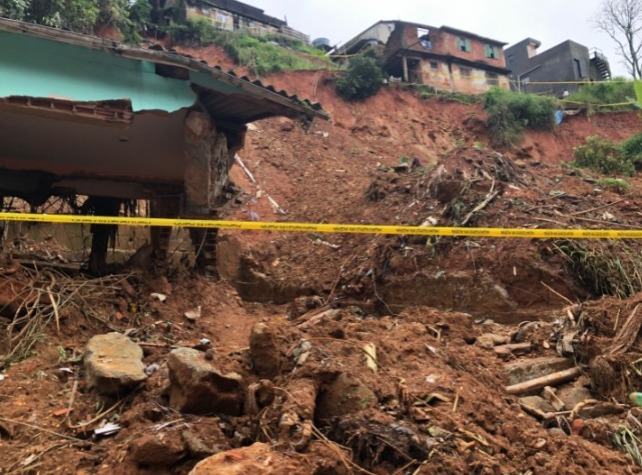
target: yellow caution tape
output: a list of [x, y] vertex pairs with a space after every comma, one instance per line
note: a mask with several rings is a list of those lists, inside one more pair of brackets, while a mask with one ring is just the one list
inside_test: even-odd
[[0, 221], [14, 221], [65, 224], [86, 224], [140, 226], [152, 226], [231, 229], [261, 231], [300, 232], [346, 234], [369, 234], [465, 237], [500, 238], [522, 238], [543, 239], [556, 238], [579, 239], [642, 239], [642, 230], [590, 230], [479, 228], [372, 225], [337, 224], [293, 223], [276, 222], [211, 220], [203, 219], [120, 217], [50, 214], [5, 213], [0, 213]]

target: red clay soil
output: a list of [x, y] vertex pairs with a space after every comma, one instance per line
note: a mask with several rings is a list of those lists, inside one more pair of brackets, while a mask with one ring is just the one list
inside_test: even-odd
[[[269, 472], [328, 474], [603, 474], [642, 473], [626, 450], [613, 445], [613, 435], [641, 416], [633, 407], [598, 418], [555, 417], [541, 420], [523, 411], [516, 397], [505, 393], [505, 364], [531, 357], [557, 357], [556, 345], [568, 303], [595, 299], [584, 306], [589, 325], [571, 336], [587, 349], [576, 353], [594, 361], [617, 337], [614, 331], [632, 313], [635, 302], [601, 298], [573, 270], [556, 241], [455, 239], [233, 232], [221, 232], [221, 281], [178, 267], [166, 279], [140, 271], [100, 282], [100, 299], [78, 290], [60, 310], [47, 326], [11, 325], [38, 298], [36, 320], [52, 310], [47, 291], [80, 284], [86, 280], [21, 269], [0, 272], [0, 329], [0, 355], [7, 355], [13, 342], [33, 340], [34, 346], [19, 360], [0, 363], [0, 473], [139, 474], [187, 474], [205, 456], [186, 441], [197, 439], [231, 465], [257, 466], [242, 449], [256, 442], [268, 442], [279, 454]], [[286, 118], [254, 123], [241, 156], [261, 187], [255, 187], [238, 166], [232, 169], [233, 182], [244, 191], [220, 212], [224, 218], [267, 221], [462, 225], [502, 227], [638, 227], [641, 183], [637, 177], [629, 179], [631, 190], [622, 195], [599, 187], [596, 176], [569, 168], [573, 148], [593, 134], [620, 140], [639, 132], [640, 122], [635, 112], [570, 118], [552, 134], [528, 133], [521, 147], [499, 154], [488, 147], [482, 106], [421, 98], [409, 91], [389, 87], [363, 103], [346, 103], [334, 95], [329, 72], [287, 74], [268, 80], [278, 88], [322, 103], [332, 121], [317, 121], [308, 132]], [[213, 342], [209, 354], [216, 368], [241, 374], [244, 390], [260, 379], [249, 349], [251, 328], [265, 322], [276, 343], [265, 359], [277, 361], [276, 399], [256, 416], [246, 411], [241, 417], [193, 416], [172, 411], [167, 400], [167, 356], [173, 347], [197, 346], [203, 337]], [[80, 358], [90, 337], [111, 331], [122, 331], [144, 348], [146, 365], [159, 364], [159, 370], [122, 402], [103, 399], [85, 386]], [[532, 343], [528, 355], [501, 354], [478, 343], [487, 333]], [[316, 427], [306, 444], [279, 431], [289, 410], [304, 417], [299, 427]], [[140, 442], [156, 436], [158, 455], [175, 449], [178, 459], [162, 464], [141, 463]], [[591, 388], [602, 401], [626, 404], [626, 391], [642, 381], [630, 371], [621, 373], [631, 385], [607, 394]], [[290, 397], [303, 383], [316, 389], [307, 419], [300, 414], [305, 401]], [[107, 438], [92, 434], [105, 421], [118, 423], [122, 430]], [[523, 319], [548, 321], [523, 338]], [[377, 370], [368, 367], [364, 344], [376, 347]], [[200, 305], [203, 315], [193, 323], [183, 313]], [[153, 291], [169, 296], [163, 304], [151, 296]], [[592, 430], [577, 430], [577, 419]], [[286, 212], [278, 213], [268, 195]]]

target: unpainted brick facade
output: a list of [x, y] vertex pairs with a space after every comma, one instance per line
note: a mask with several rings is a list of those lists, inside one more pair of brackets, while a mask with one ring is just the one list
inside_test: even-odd
[[474, 94], [486, 92], [491, 86], [510, 87], [503, 49], [504, 43], [447, 27], [436, 28], [410, 23], [396, 22], [394, 30], [386, 47], [385, 56], [390, 69], [397, 72], [408, 81], [432, 86], [439, 90]]

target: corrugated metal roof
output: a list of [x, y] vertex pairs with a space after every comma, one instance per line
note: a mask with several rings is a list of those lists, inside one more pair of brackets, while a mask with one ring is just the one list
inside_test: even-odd
[[230, 123], [243, 124], [268, 117], [283, 116], [309, 121], [315, 118], [329, 119], [329, 117], [322, 109], [320, 105], [276, 89], [257, 80], [252, 81], [248, 76], [239, 77], [232, 71], [225, 72], [220, 66], [211, 67], [204, 62], [174, 51], [166, 51], [157, 45], [147, 50], [92, 36], [11, 20], [0, 18], [0, 31], [19, 33], [108, 52], [115, 55], [156, 64], [158, 68], [168, 68], [175, 71], [177, 78], [191, 80], [193, 88], [198, 91], [202, 103], [213, 117]]

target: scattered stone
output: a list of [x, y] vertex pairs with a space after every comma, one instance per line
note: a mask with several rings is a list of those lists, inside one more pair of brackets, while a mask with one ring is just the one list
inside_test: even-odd
[[322, 298], [317, 296], [302, 296], [304, 297], [299, 297], [293, 300], [289, 308], [288, 317], [290, 320], [294, 320], [312, 310], [320, 307], [324, 305], [324, 302]]
[[90, 339], [87, 345], [84, 356], [84, 364], [88, 388], [95, 388], [99, 394], [109, 396], [125, 393], [146, 380], [145, 367], [142, 361], [143, 355], [143, 350], [128, 338], [120, 333], [113, 332], [108, 334], [95, 336]]
[[577, 385], [564, 386], [560, 387], [557, 392], [557, 397], [564, 403], [565, 407], [571, 410], [583, 401], [594, 399], [594, 398], [589, 389], [585, 387], [575, 384]]
[[172, 432], [157, 434], [145, 434], [135, 439], [130, 447], [132, 459], [139, 464], [148, 465], [173, 465], [182, 459], [185, 455], [185, 445], [179, 434]]
[[191, 348], [178, 348], [171, 352], [168, 359], [170, 386], [170, 406], [178, 411], [195, 414], [225, 414], [235, 416], [240, 415], [242, 402], [241, 387], [242, 377], [235, 373], [224, 375], [215, 369], [206, 359], [204, 353]]
[[250, 357], [252, 361], [255, 373], [263, 378], [272, 379], [279, 374], [282, 363], [282, 357], [275, 341], [273, 330], [264, 323], [257, 323], [252, 329], [250, 337]]
[[530, 342], [522, 343], [502, 345], [494, 348], [494, 351], [497, 356], [503, 358], [507, 358], [514, 355], [514, 356], [523, 355], [531, 352], [532, 346]]
[[486, 333], [477, 338], [476, 344], [480, 347], [486, 349], [492, 349], [496, 346], [507, 344], [510, 340], [506, 337], [490, 333]]
[[362, 411], [371, 407], [377, 403], [377, 398], [373, 391], [351, 376], [345, 373], [341, 373], [331, 384], [322, 388], [317, 401], [317, 416], [319, 419], [328, 420]]
[[573, 361], [565, 358], [551, 357], [543, 357], [541, 358], [525, 359], [510, 363], [505, 366], [506, 380], [508, 385], [511, 386], [562, 371], [569, 369], [573, 366]]
[[247, 475], [251, 474], [274, 475], [287, 473], [298, 474], [311, 473], [309, 465], [302, 457], [293, 458], [286, 454], [272, 450], [269, 445], [262, 443], [256, 443], [250, 446], [220, 453], [198, 463], [187, 475]]
[[202, 308], [199, 304], [195, 309], [189, 310], [184, 313], [185, 318], [190, 322], [194, 322], [200, 318], [202, 312]]
[[544, 413], [549, 413], [556, 412], [554, 407], [544, 399], [538, 396], [527, 396], [519, 399], [519, 403], [530, 408], [535, 409]]
[[214, 455], [223, 451], [217, 446], [211, 446], [207, 444], [199, 437], [190, 430], [186, 430], [182, 432], [182, 437], [186, 448], [190, 456], [201, 459]]

